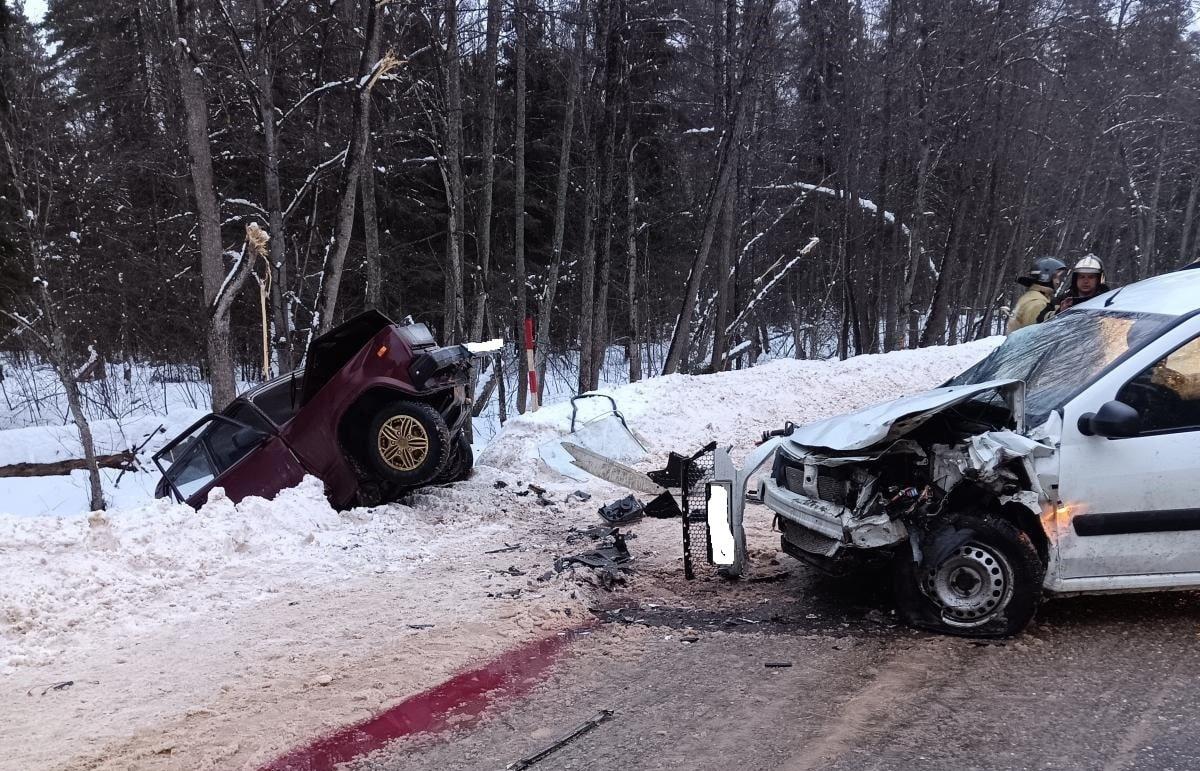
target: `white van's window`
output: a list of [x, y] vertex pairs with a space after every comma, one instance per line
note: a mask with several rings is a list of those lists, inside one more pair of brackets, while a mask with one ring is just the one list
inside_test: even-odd
[[1077, 309], [1045, 323], [1032, 325], [1010, 335], [1002, 345], [986, 358], [945, 385], [958, 385], [980, 383], [996, 379], [1020, 379], [1026, 383], [1026, 405], [1025, 426], [1038, 425], [1095, 379], [1109, 364], [1128, 351], [1156, 338], [1175, 317], [1165, 315], [1110, 311], [1099, 309]]
[[1143, 433], [1200, 429], [1200, 338], [1196, 338], [1177, 349], [1142, 372], [1123, 387], [1116, 397], [1137, 409], [1141, 419]]

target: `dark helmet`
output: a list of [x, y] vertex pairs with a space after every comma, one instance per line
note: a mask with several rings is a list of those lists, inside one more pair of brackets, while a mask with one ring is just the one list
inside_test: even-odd
[[1035, 260], [1028, 274], [1017, 279], [1018, 284], [1028, 287], [1034, 284], [1039, 284], [1047, 286], [1053, 286], [1053, 277], [1060, 271], [1064, 271], [1068, 268], [1063, 262], [1053, 257], [1046, 256]]

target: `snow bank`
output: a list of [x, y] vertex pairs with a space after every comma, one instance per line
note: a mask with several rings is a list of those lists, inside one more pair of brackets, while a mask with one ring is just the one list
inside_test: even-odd
[[[459, 531], [443, 527], [436, 505], [417, 508], [400, 505], [336, 512], [325, 500], [321, 481], [310, 477], [296, 487], [282, 492], [272, 501], [252, 497], [235, 505], [218, 489], [199, 512], [161, 499], [137, 508], [93, 513], [90, 517], [48, 518], [0, 517], [0, 671], [21, 665], [35, 665], [55, 660], [67, 645], [85, 645], [91, 631], [115, 627], [135, 633], [139, 628], [259, 601], [290, 582], [317, 586], [370, 572], [385, 573], [430, 557]], [[484, 523], [471, 529], [471, 537], [486, 538], [497, 529]]]
[[[116, 469], [102, 469], [101, 474], [105, 499], [113, 509], [137, 506], [152, 498], [159, 474], [151, 459], [152, 454], [205, 413], [194, 408], [178, 407], [167, 416], [145, 415], [138, 418], [95, 420], [90, 423], [97, 454], [117, 454], [140, 447], [138, 462], [140, 470], [122, 474]], [[87, 471], [76, 471], [67, 476], [13, 477], [0, 479], [0, 513], [18, 516], [66, 516], [86, 514], [89, 497]], [[22, 463], [47, 463], [84, 457], [76, 426], [70, 423], [66, 425], [34, 426], [0, 431], [0, 466]]]
[[[780, 428], [786, 421], [803, 424], [938, 385], [983, 358], [1003, 340], [998, 337], [961, 345], [859, 356], [843, 361], [778, 359], [753, 368], [710, 375], [671, 375], [600, 391], [614, 397], [628, 424], [656, 458], [670, 451], [695, 450], [713, 439], [742, 449], [752, 446], [764, 430]], [[508, 470], [537, 463], [544, 474], [551, 475], [538, 458], [537, 449], [542, 443], [565, 437], [570, 421], [570, 403], [556, 404], [513, 419], [479, 457], [478, 463]], [[580, 421], [601, 414], [608, 401], [591, 399], [580, 403]]]

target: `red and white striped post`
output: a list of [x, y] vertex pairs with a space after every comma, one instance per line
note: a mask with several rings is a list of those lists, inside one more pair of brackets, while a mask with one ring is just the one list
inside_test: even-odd
[[539, 405], [538, 398], [538, 377], [535, 367], [534, 344], [534, 329], [532, 317], [526, 317], [524, 321], [524, 346], [527, 360], [528, 380], [528, 410], [532, 412], [537, 410]]

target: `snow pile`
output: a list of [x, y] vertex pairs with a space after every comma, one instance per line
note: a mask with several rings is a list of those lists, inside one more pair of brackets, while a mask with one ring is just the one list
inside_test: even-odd
[[[753, 368], [712, 375], [670, 375], [601, 391], [614, 397], [629, 426], [653, 454], [660, 459], [670, 450], [682, 452], [695, 450], [712, 440], [744, 449], [752, 446], [765, 430], [779, 429], [788, 420], [799, 425], [854, 410], [863, 406], [932, 388], [972, 365], [992, 351], [1004, 338], [991, 338], [966, 344], [860, 356], [843, 361], [778, 359]], [[480, 456], [478, 463], [508, 470], [539, 462], [537, 450], [541, 444], [565, 437], [570, 423], [570, 403], [556, 404], [510, 420], [502, 432]], [[580, 401], [579, 422], [601, 414], [608, 405], [606, 399]], [[543, 474], [553, 473], [541, 466]]]
[[[365, 573], [385, 573], [419, 562], [437, 553], [459, 530], [444, 527], [433, 506], [416, 508], [401, 505], [337, 512], [325, 500], [321, 481], [310, 477], [270, 501], [252, 497], [235, 505], [217, 489], [200, 511], [161, 500], [136, 508], [94, 513], [91, 517], [35, 518], [0, 517], [0, 669], [51, 662], [70, 644], [94, 630], [114, 627], [135, 633], [140, 627], [259, 601], [291, 582], [318, 586]], [[486, 537], [499, 527], [484, 523], [471, 529], [472, 537]]]

